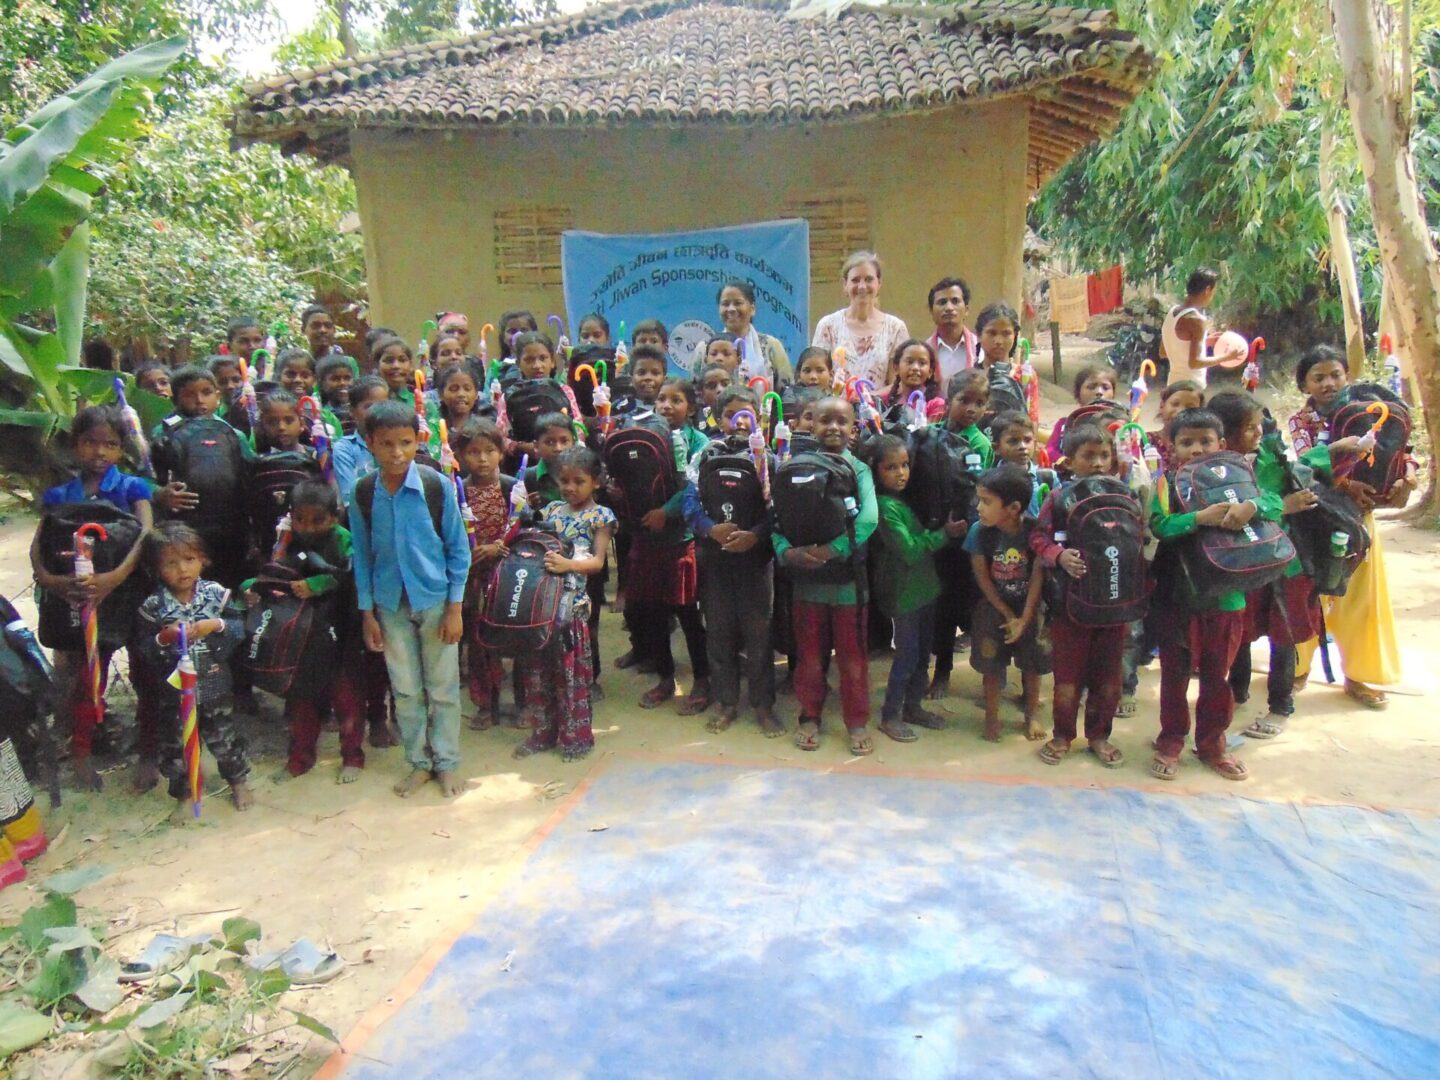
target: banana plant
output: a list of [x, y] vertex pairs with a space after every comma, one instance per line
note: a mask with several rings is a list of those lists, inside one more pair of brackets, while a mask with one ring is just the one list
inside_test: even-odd
[[39, 430], [42, 439], [69, 425], [79, 396], [94, 385], [95, 373], [79, 367], [89, 263], [88, 216], [104, 185], [103, 170], [126, 154], [128, 144], [143, 133], [150, 88], [186, 48], [185, 37], [158, 40], [109, 62], [0, 136], [0, 387], [10, 408], [0, 408], [0, 424]]

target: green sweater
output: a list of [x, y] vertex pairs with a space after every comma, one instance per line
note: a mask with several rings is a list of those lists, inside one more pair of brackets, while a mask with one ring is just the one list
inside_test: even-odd
[[[848, 559], [855, 550], [864, 546], [875, 531], [878, 523], [878, 508], [871, 470], [847, 450], [840, 455], [856, 473], [859, 500], [858, 515], [854, 523], [854, 542], [853, 547], [849, 535], [839, 537], [828, 545], [839, 559]], [[827, 583], [808, 581], [804, 571], [797, 571], [792, 576], [795, 598], [803, 602], [836, 606], [854, 606], [859, 602], [855, 582]], [[777, 530], [771, 536], [777, 559], [783, 566], [785, 553], [793, 545]]]
[[[1170, 481], [1168, 477], [1154, 487], [1150, 520], [1151, 530], [1156, 539], [1163, 543], [1188, 537], [1197, 531], [1196, 512], [1170, 513], [1169, 508], [1170, 497], [1169, 492]], [[1279, 522], [1282, 515], [1283, 499], [1278, 493], [1267, 490], [1260, 484], [1261, 491], [1257, 504], [1257, 518]], [[1246, 605], [1244, 590], [1232, 590], [1220, 594], [1211, 601], [1199, 601], [1202, 607], [1232, 612], [1243, 611]]]
[[[1283, 507], [1284, 490], [1286, 486], [1285, 467], [1280, 455], [1283, 450], [1274, 446], [1270, 440], [1262, 440], [1253, 463], [1257, 483], [1262, 492], [1279, 496]], [[1299, 456], [1299, 461], [1317, 475], [1329, 476], [1333, 470], [1329, 446], [1325, 444], [1319, 444]], [[1285, 577], [1290, 578], [1303, 573], [1303, 567], [1298, 555], [1286, 568]], [[1282, 515], [1280, 519], [1283, 528], [1290, 532], [1288, 523]]]
[[[340, 587], [348, 573], [353, 553], [353, 544], [350, 532], [338, 523], [323, 540], [312, 547], [308, 547], [294, 540], [287, 554], [297, 554], [301, 551], [312, 551], [333, 566], [345, 568], [341, 574], [320, 574], [304, 579], [314, 596], [322, 596]], [[252, 590], [257, 579], [252, 577], [240, 585], [242, 593]]]
[[878, 498], [878, 534], [882, 543], [877, 546], [875, 584], [876, 602], [882, 614], [891, 618], [918, 610], [935, 601], [940, 596], [941, 586], [933, 555], [950, 540], [942, 530], [925, 530], [913, 510], [900, 498], [882, 493]]
[[990, 469], [994, 463], [994, 454], [992, 445], [988, 437], [974, 423], [963, 429], [956, 429], [946, 421], [944, 425], [947, 429], [960, 435], [976, 453], [980, 454], [982, 471]]

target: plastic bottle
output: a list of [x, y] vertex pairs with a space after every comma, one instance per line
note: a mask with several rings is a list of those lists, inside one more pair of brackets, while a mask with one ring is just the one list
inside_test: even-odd
[[1339, 558], [1345, 557], [1349, 548], [1349, 534], [1342, 530], [1333, 531], [1330, 537], [1331, 552], [1334, 557]]
[[48, 678], [53, 678], [53, 666], [40, 646], [33, 633], [23, 620], [17, 619], [5, 625], [4, 630], [5, 637], [11, 648], [18, 654], [28, 659], [33, 666]]

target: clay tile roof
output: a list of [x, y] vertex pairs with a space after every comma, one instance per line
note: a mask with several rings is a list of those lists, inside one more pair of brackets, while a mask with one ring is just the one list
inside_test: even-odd
[[348, 153], [348, 132], [358, 128], [426, 130], [514, 126], [553, 127], [840, 122], [883, 114], [927, 111], [1023, 93], [1032, 100], [1027, 172], [1036, 187], [1083, 146], [1112, 129], [1120, 113], [1147, 83], [1155, 63], [1130, 33], [1119, 30], [1111, 12], [1016, 0], [976, 0], [941, 6], [850, 6], [831, 18], [792, 13], [786, 0], [617, 0], [569, 16], [403, 48], [249, 84], [232, 120], [237, 142], [273, 141], [332, 160]]

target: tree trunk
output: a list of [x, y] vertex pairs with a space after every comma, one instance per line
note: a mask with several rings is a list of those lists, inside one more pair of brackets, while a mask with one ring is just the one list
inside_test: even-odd
[[337, 25], [337, 35], [346, 58], [356, 58], [360, 53], [353, 26], [353, 12], [350, 0], [335, 0], [334, 8]]
[[1334, 134], [1329, 119], [1322, 119], [1320, 153], [1320, 191], [1329, 229], [1331, 262], [1337, 279], [1343, 311], [1346, 352], [1351, 371], [1361, 371], [1366, 354], [1360, 292], [1352, 248], [1348, 234], [1348, 212], [1335, 180], [1334, 157]]
[[1440, 458], [1440, 320], [1440, 260], [1429, 234], [1412, 156], [1409, 131], [1403, 123], [1405, 94], [1397, 82], [1392, 56], [1381, 37], [1372, 0], [1331, 0], [1331, 9], [1346, 89], [1347, 103], [1366, 180], [1380, 253], [1400, 328], [1412, 360], [1415, 383], [1428, 425], [1432, 471]]

